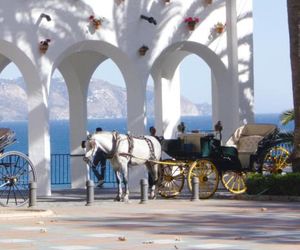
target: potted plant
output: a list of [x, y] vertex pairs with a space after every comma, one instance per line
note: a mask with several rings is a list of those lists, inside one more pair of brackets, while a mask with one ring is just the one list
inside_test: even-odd
[[47, 40], [40, 41], [39, 48], [40, 52], [43, 54], [45, 54], [49, 47], [49, 43], [52, 41], [49, 39], [45, 39]]
[[215, 27], [214, 28], [216, 33], [219, 34], [223, 33], [225, 28], [225, 25], [223, 23], [219, 22], [215, 25]]
[[164, 0], [165, 3], [170, 3], [170, 0]]
[[99, 29], [104, 19], [102, 18], [97, 18], [93, 15], [92, 14], [89, 18], [89, 20], [91, 24], [96, 30]]
[[187, 26], [190, 31], [193, 31], [194, 30], [196, 25], [199, 21], [199, 18], [195, 17], [187, 17], [189, 18], [185, 18], [184, 22], [187, 23]]
[[149, 49], [146, 45], [143, 45], [143, 46], [139, 48], [139, 54], [142, 56], [144, 56]]
[[213, 0], [206, 0], [207, 5], [208, 4], [212, 4]]

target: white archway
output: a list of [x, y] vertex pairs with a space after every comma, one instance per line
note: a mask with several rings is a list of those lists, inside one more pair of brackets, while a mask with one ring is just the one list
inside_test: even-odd
[[[2, 55], [2, 66], [1, 70], [11, 61], [17, 65], [22, 75], [27, 86], [28, 104], [28, 140], [29, 156], [37, 171], [37, 192], [41, 195], [51, 195], [50, 166], [50, 143], [49, 130], [48, 107], [48, 90], [47, 81], [43, 81], [42, 76], [38, 71], [36, 65], [25, 55], [26, 54], [13, 44], [5, 41], [0, 41], [0, 55]], [[36, 123], [37, 119], [40, 123]]]
[[[152, 69], [152, 74], [155, 82], [156, 100], [156, 116], [160, 122], [155, 125], [166, 138], [172, 138], [175, 134], [175, 129], [176, 125], [179, 121], [180, 115], [180, 93], [178, 65], [188, 54], [195, 54], [204, 60], [211, 69], [212, 75], [212, 119], [214, 124], [218, 119], [222, 121], [225, 129], [224, 132], [224, 138], [228, 137], [233, 130], [237, 127], [239, 122], [238, 116], [239, 112], [238, 107], [238, 91], [231, 81], [230, 73], [225, 65], [217, 54], [216, 54], [206, 46], [195, 42], [186, 41], [174, 44], [165, 50], [155, 63]], [[226, 98], [230, 95], [230, 99]]]
[[[129, 131], [133, 134], [144, 134], [144, 122], [145, 112], [144, 108], [145, 102], [145, 92], [146, 84], [142, 84], [143, 80], [134, 67], [131, 60], [119, 49], [103, 41], [84, 41], [70, 47], [58, 57], [53, 66], [58, 68], [63, 76], [68, 87], [70, 102], [70, 138], [71, 168], [72, 172], [71, 176], [73, 188], [84, 187], [88, 176], [87, 171], [83, 164], [81, 156], [83, 152], [80, 146], [80, 142], [86, 138], [87, 124], [87, 93], [89, 84], [92, 76], [98, 66], [109, 57], [115, 63], [122, 73], [126, 85], [127, 93], [127, 126]], [[135, 180], [139, 180], [141, 178], [131, 177]], [[134, 171], [131, 171], [131, 176], [135, 175]]]

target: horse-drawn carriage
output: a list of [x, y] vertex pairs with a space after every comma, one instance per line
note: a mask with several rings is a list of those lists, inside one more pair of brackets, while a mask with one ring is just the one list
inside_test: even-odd
[[171, 158], [162, 161], [160, 169], [160, 177], [159, 192], [161, 196], [168, 198], [177, 196], [182, 190], [184, 186], [185, 179], [187, 179], [188, 188], [192, 192], [192, 183], [193, 177], [199, 178], [199, 196], [203, 199], [211, 197], [216, 191], [218, 187], [220, 178], [226, 189], [233, 193], [238, 194], [246, 192], [246, 174], [249, 172], [274, 173], [281, 173], [288, 165], [289, 156], [292, 149], [292, 137], [288, 135], [279, 133], [275, 125], [265, 124], [248, 124], [237, 129], [223, 147], [219, 139], [217, 139], [213, 133], [209, 134], [194, 133], [181, 135], [178, 139], [164, 140], [162, 143], [162, 150], [168, 154]]
[[[127, 200], [129, 195], [128, 184], [128, 166], [145, 164], [153, 178], [150, 197], [155, 197], [154, 189], [156, 185], [161, 196], [168, 198], [177, 196], [182, 190], [186, 179], [187, 179], [188, 188], [192, 191], [192, 181], [195, 176], [199, 179], [199, 196], [203, 199], [211, 197], [216, 191], [218, 187], [220, 177], [223, 184], [230, 192], [238, 194], [246, 191], [246, 185], [245, 181], [247, 172], [258, 172], [281, 173], [288, 165], [289, 156], [292, 149], [292, 137], [278, 132], [276, 125], [262, 124], [250, 124], [239, 127], [223, 147], [221, 144], [221, 130], [217, 139], [214, 133], [206, 134], [197, 133], [183, 134], [177, 139], [162, 140], [160, 144], [154, 137], [150, 136], [134, 137], [130, 135], [119, 134], [116, 132], [106, 132], [96, 133], [89, 137], [85, 143], [86, 151], [84, 159], [90, 166], [93, 166], [94, 158], [99, 148], [110, 160], [112, 166], [116, 173], [117, 178], [118, 190], [116, 200]], [[168, 154], [170, 158], [161, 160], [161, 150]], [[122, 178], [125, 186], [125, 192], [124, 194], [121, 186]]]
[[0, 128], [0, 206], [19, 206], [23, 205], [27, 203], [29, 199], [29, 182], [36, 182], [36, 177], [35, 170], [30, 160], [27, 156], [22, 153], [16, 151], [12, 151], [4, 152], [5, 148], [12, 144], [16, 141], [15, 137], [15, 133], [11, 130], [7, 128]]

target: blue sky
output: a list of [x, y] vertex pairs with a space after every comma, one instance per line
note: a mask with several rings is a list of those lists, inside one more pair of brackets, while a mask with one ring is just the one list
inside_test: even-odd
[[[254, 10], [254, 69], [255, 91], [255, 113], [280, 113], [288, 109], [292, 108], [292, 88], [290, 68], [288, 29], [287, 19], [286, 0], [253, 0]], [[192, 55], [186, 58], [180, 65], [181, 69], [181, 94], [196, 103], [211, 102], [211, 96], [210, 69], [199, 57]], [[120, 86], [125, 86], [121, 73], [115, 64], [108, 60], [98, 67], [94, 75], [95, 78], [99, 78]], [[14, 78], [20, 76], [20, 74], [14, 65], [10, 64], [0, 75], [0, 78]], [[194, 75], [192, 72], [198, 72]]]

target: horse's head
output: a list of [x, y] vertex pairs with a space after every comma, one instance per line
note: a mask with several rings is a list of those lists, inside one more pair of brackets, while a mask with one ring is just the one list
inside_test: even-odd
[[93, 162], [94, 157], [97, 151], [98, 147], [96, 140], [92, 137], [89, 137], [87, 140], [82, 142], [82, 147], [85, 148], [86, 152], [84, 157], [83, 160], [89, 164]]

